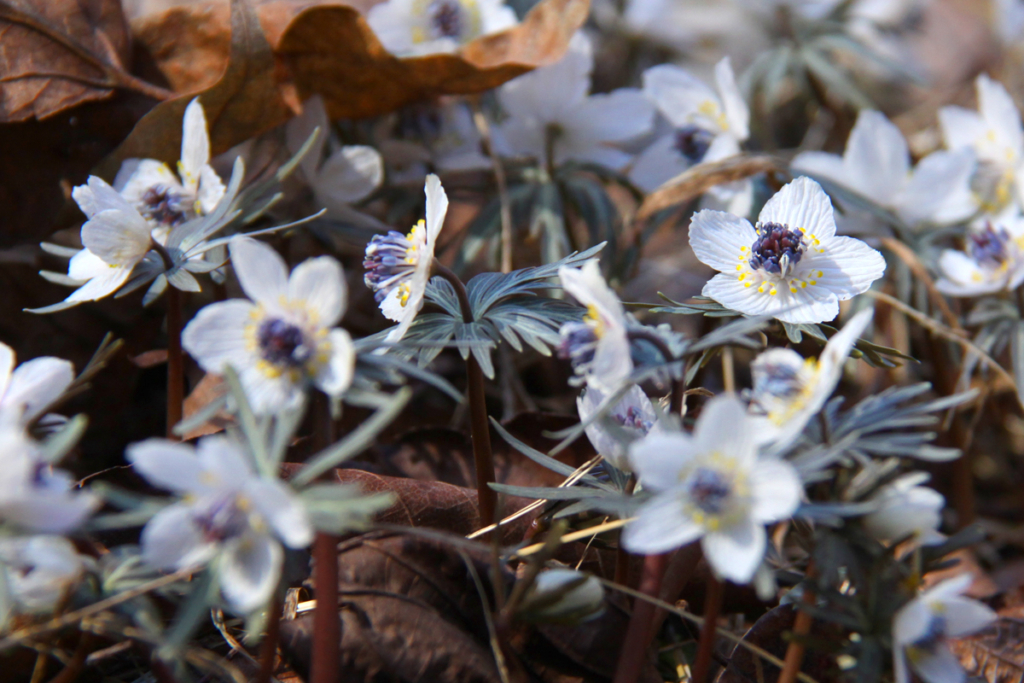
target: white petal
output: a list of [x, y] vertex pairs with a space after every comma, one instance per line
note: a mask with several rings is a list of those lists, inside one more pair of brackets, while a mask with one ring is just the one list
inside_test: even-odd
[[689, 231], [689, 239], [690, 245], [698, 259], [703, 263], [724, 273], [730, 273], [734, 280], [737, 266], [749, 259], [749, 249], [757, 238], [755, 230], [747, 220], [724, 212], [708, 210], [702, 210], [693, 216]]
[[102, 502], [95, 496], [87, 493], [72, 493], [68, 491], [56, 491], [37, 488], [22, 497], [16, 497], [0, 502], [0, 516], [16, 525], [32, 531], [50, 533], [62, 533], [70, 531], [81, 525]]
[[806, 151], [797, 155], [791, 163], [791, 168], [794, 173], [806, 174], [810, 176], [820, 177], [837, 183], [852, 188], [846, 175], [846, 169], [841, 156], [829, 153], [817, 151]]
[[712, 398], [704, 406], [694, 428], [693, 439], [694, 448], [701, 453], [719, 452], [725, 457], [733, 459], [745, 469], [755, 458], [758, 444], [762, 439], [748, 423], [749, 418], [746, 406], [735, 395], [726, 393]]
[[380, 302], [380, 309], [385, 317], [392, 321], [401, 322], [407, 319], [411, 320], [410, 312], [414, 311], [407, 306], [402, 306], [400, 298], [400, 292], [395, 288]]
[[835, 294], [823, 287], [808, 287], [793, 293], [781, 289], [776, 296], [758, 292], [758, 288], [753, 286], [748, 287], [737, 279], [736, 274], [723, 274], [715, 275], [703, 288], [702, 294], [717, 301], [726, 307], [747, 315], [770, 315], [786, 322], [799, 323], [814, 323], [832, 320], [838, 313], [838, 300]]
[[506, 29], [518, 24], [516, 15], [512, 8], [506, 5], [500, 0], [478, 0], [478, 6], [481, 16], [481, 34], [485, 35]]
[[945, 277], [936, 281], [936, 288], [941, 292], [950, 296], [962, 297], [975, 296], [979, 294], [995, 292], [1003, 289], [1006, 285], [1006, 278], [999, 276], [995, 277], [980, 268], [976, 262], [964, 253], [956, 250], [946, 250], [939, 256], [939, 267]]
[[308, 259], [295, 268], [289, 279], [288, 288], [288, 299], [292, 305], [303, 307], [310, 315], [310, 323], [321, 328], [334, 326], [340, 320], [344, 311], [347, 297], [346, 284], [341, 267], [337, 260], [329, 256], [323, 256], [312, 259]]
[[977, 79], [979, 112], [987, 124], [994, 132], [998, 142], [1006, 151], [1014, 154], [1014, 158], [1005, 161], [1017, 162], [1024, 151], [1024, 129], [1022, 129], [1021, 115], [1005, 87], [982, 73]]
[[657, 139], [636, 158], [629, 172], [629, 178], [633, 183], [646, 192], [650, 192], [656, 189], [664, 183], [684, 172], [692, 166], [692, 162], [675, 148], [676, 143], [675, 134], [668, 134]]
[[156, 487], [180, 494], [185, 494], [205, 490], [205, 469], [192, 446], [159, 438], [152, 438], [128, 446], [126, 453], [127, 460], [132, 464], [135, 471]]
[[913, 668], [926, 683], [963, 683], [966, 675], [957, 658], [944, 645], [939, 645], [911, 660]]
[[213, 490], [219, 491], [228, 490], [240, 490], [254, 478], [253, 468], [249, 458], [240, 443], [224, 435], [214, 435], [201, 438], [196, 449], [197, 455], [204, 471], [204, 481]]
[[0, 341], [0, 400], [5, 395], [13, 370], [16, 359], [15, 354], [12, 348]]
[[601, 273], [599, 264], [595, 259], [587, 260], [580, 268], [563, 266], [559, 268], [558, 275], [563, 289], [575, 298], [584, 306], [594, 306], [602, 318], [610, 320], [620, 325], [624, 324], [625, 316], [622, 304], [618, 297], [608, 285]]
[[752, 502], [751, 517], [758, 522], [772, 522], [787, 519], [793, 514], [799, 505], [804, 488], [796, 471], [791, 464], [783, 460], [763, 458], [756, 463], [749, 474]]
[[946, 148], [953, 151], [973, 146], [977, 140], [985, 135], [987, 127], [984, 121], [976, 112], [957, 106], [946, 106], [939, 110], [938, 117]]
[[698, 452], [691, 437], [684, 433], [652, 432], [644, 438], [631, 444], [629, 451], [629, 460], [633, 465], [639, 480], [646, 489], [658, 492], [669, 490], [678, 485], [681, 471]]
[[680, 67], [668, 64], [662, 64], [646, 70], [643, 75], [643, 89], [645, 94], [652, 99], [661, 113], [676, 129], [695, 124], [700, 125], [716, 132], [723, 130], [721, 123], [724, 116], [717, 94], [708, 86]]
[[382, 182], [384, 173], [383, 158], [374, 148], [367, 146], [345, 146], [330, 156], [323, 164], [316, 179], [315, 188], [317, 198], [323, 201], [329, 211], [334, 207], [359, 201], [375, 190]]
[[862, 110], [848, 140], [844, 157], [846, 176], [844, 184], [882, 206], [891, 207], [896, 196], [906, 183], [909, 171], [909, 152], [906, 142], [898, 128], [878, 111]]
[[157, 513], [146, 525], [142, 533], [143, 559], [152, 566], [163, 569], [177, 569], [200, 565], [210, 559], [215, 549], [214, 545], [205, 540], [203, 534], [194, 521], [190, 507], [184, 504], [174, 504]]
[[593, 145], [606, 142], [623, 142], [640, 136], [650, 131], [654, 120], [654, 108], [650, 102], [639, 90], [624, 88], [604, 94], [590, 96], [575, 109], [571, 123], [573, 136], [588, 141]]
[[255, 363], [251, 363], [239, 368], [240, 380], [254, 412], [260, 415], [268, 415], [291, 409], [297, 408], [304, 399], [303, 386], [292, 381], [287, 373], [280, 374], [269, 373]]
[[857, 341], [873, 318], [873, 309], [867, 309], [860, 312], [847, 322], [843, 328], [830, 338], [819, 358], [819, 382], [822, 393], [827, 394], [825, 398], [821, 398], [813, 402], [813, 412], [821, 408], [840, 380], [843, 366]]
[[207, 215], [215, 210], [218, 204], [225, 195], [226, 189], [224, 184], [218, 175], [211, 166], [205, 165], [200, 169], [199, 185], [197, 197], [197, 201], [202, 214]]
[[[534, 70], [503, 85], [498, 92], [499, 101], [512, 120], [525, 120], [535, 119], [541, 126], [556, 121], [561, 113], [572, 109], [584, 100], [590, 87], [590, 73], [593, 67], [593, 59], [590, 41], [583, 32], [579, 31], [573, 37], [563, 58], [554, 64]], [[551, 95], [558, 92], [557, 98]]]
[[813, 253], [806, 254], [800, 265], [804, 268], [820, 270], [823, 274], [816, 277], [818, 285], [826, 288], [835, 294], [842, 301], [868, 290], [873, 282], [884, 274], [886, 264], [882, 254], [856, 238], [846, 237], [835, 237], [822, 244], [825, 254]]
[[77, 302], [98, 300], [116, 291], [126, 282], [132, 271], [134, 266], [122, 267], [112, 267], [108, 266], [106, 271], [94, 277], [66, 298], [66, 302]]
[[291, 493], [287, 486], [277, 480], [253, 479], [245, 490], [252, 503], [269, 524], [278, 538], [291, 548], [304, 548], [312, 542], [314, 533], [306, 511], [299, 499]]
[[280, 306], [282, 298], [287, 296], [288, 286], [288, 269], [282, 257], [270, 246], [254, 239], [242, 236], [235, 236], [229, 243], [232, 264], [243, 290], [249, 298], [268, 307], [275, 308]]
[[315, 381], [317, 387], [330, 396], [339, 396], [350, 386], [354, 372], [355, 358], [354, 348], [350, 337], [347, 331], [340, 329], [334, 329], [329, 333], [330, 355], [327, 361], [320, 366]]
[[234, 609], [241, 613], [248, 613], [264, 606], [276, 588], [280, 575], [283, 556], [283, 551], [279, 543], [267, 535], [250, 534], [240, 538], [234, 539], [227, 544], [220, 565], [221, 590], [225, 598]]
[[182, 334], [182, 347], [208, 372], [221, 373], [226, 365], [242, 366], [249, 362], [254, 353], [249, 347], [251, 333], [250, 328], [259, 323], [256, 319], [257, 308], [247, 300], [236, 299], [212, 304], [205, 307], [188, 323]]
[[952, 638], [958, 638], [973, 634], [985, 628], [999, 617], [996, 612], [986, 605], [978, 601], [967, 598], [955, 597], [944, 601], [946, 625], [946, 635]]
[[728, 55], [722, 59], [715, 67], [715, 73], [718, 90], [723, 102], [726, 118], [729, 124], [728, 132], [732, 134], [738, 141], [745, 141], [749, 136], [749, 109], [737, 85]]
[[970, 149], [963, 149], [955, 152], [937, 151], [920, 160], [903, 192], [898, 198], [897, 210], [901, 218], [912, 225], [917, 222], [926, 221], [943, 224], [959, 222], [971, 216], [977, 208], [970, 186], [970, 180], [976, 169], [976, 158]]
[[425, 183], [426, 205], [426, 222], [428, 254], [421, 254], [420, 258], [432, 259], [437, 237], [443, 226], [448, 206], [448, 199], [440, 180], [435, 174], [429, 174]]
[[[179, 179], [165, 163], [152, 159], [137, 159], [128, 161], [135, 163], [125, 162], [115, 181], [114, 186], [126, 201], [137, 208], [143, 206], [145, 202], [144, 197], [148, 191], [155, 187], [170, 188], [177, 191], [183, 190]], [[102, 208], [121, 208], [111, 204], [108, 197], [107, 205]], [[100, 199], [97, 192], [96, 198]]]
[[800, 177], [786, 185], [766, 203], [759, 216], [759, 222], [766, 223], [771, 222], [802, 229], [809, 235], [813, 235], [820, 239], [831, 237], [835, 234], [835, 224], [832, 205], [827, 195], [817, 183], [806, 177]]
[[69, 260], [68, 276], [76, 280], [85, 281], [98, 277], [106, 276], [111, 271], [111, 266], [87, 249], [82, 249]]
[[180, 169], [184, 186], [194, 193], [198, 187], [201, 171], [208, 164], [210, 157], [210, 149], [206, 118], [203, 108], [198, 98], [194, 98], [186, 108], [183, 120], [183, 132]]
[[[74, 379], [74, 367], [69, 361], [51, 357], [42, 357], [21, 364], [11, 375], [5, 392], [0, 380], [0, 408], [5, 410], [13, 408], [20, 414], [25, 422], [31, 421], [58, 398]], [[0, 357], [0, 368], [4, 363]]]
[[634, 521], [630, 522], [624, 529], [622, 535], [623, 546], [632, 553], [648, 555], [662, 553], [678, 548], [700, 537], [704, 529], [683, 513], [682, 493], [677, 490], [670, 490], [656, 496], [641, 506]]
[[97, 214], [83, 225], [81, 236], [84, 246], [110, 266], [134, 266], [149, 251], [151, 243], [150, 229], [145, 220], [134, 209], [126, 210], [108, 209]]
[[763, 525], [751, 519], [745, 518], [733, 525], [705, 535], [702, 540], [702, 546], [706, 559], [717, 574], [737, 584], [745, 584], [749, 582], [763, 559], [766, 546], [766, 535]]
[[413, 48], [411, 19], [413, 10], [413, 3], [407, 0], [390, 0], [371, 7], [366, 16], [366, 20], [385, 49], [395, 54], [406, 54]]

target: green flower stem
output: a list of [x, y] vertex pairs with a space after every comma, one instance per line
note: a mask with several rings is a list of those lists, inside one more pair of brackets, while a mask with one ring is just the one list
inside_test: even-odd
[[[647, 653], [647, 647], [653, 635], [651, 627], [656, 608], [650, 601], [637, 599], [634, 603], [632, 614], [619, 657], [613, 683], [635, 683], [639, 678]], [[639, 591], [645, 595], [659, 599], [660, 588], [670, 554], [658, 554], [645, 556]]]
[[[341, 635], [338, 608], [338, 573], [337, 536], [323, 532], [316, 532], [313, 548], [314, 571], [313, 576], [316, 604], [314, 611], [314, 628], [310, 683], [337, 683], [339, 678], [340, 642]], [[315, 451], [320, 452], [331, 444], [334, 440], [329, 398], [318, 391], [313, 398]]]
[[[486, 408], [484, 375], [474, 355], [471, 351], [466, 359], [467, 369], [467, 397], [470, 409], [472, 442], [476, 474], [479, 510], [482, 527], [497, 523], [497, 502], [496, 493], [488, 485], [496, 480], [490, 438], [490, 430]], [[433, 273], [443, 278], [451, 284], [458, 298], [464, 322], [468, 324], [475, 322], [467, 291], [460, 278], [454, 273], [435, 259], [433, 263]]]
[[703, 622], [701, 630], [695, 662], [691, 679], [693, 683], [707, 683], [711, 665], [718, 618], [721, 608], [724, 590], [724, 583], [712, 575], [708, 580], [706, 586]]

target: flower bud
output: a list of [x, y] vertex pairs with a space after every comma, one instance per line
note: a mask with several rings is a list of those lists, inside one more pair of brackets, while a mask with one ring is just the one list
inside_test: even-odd
[[599, 580], [594, 577], [569, 569], [551, 569], [540, 573], [529, 590], [519, 609], [518, 616], [527, 621], [574, 625], [595, 618], [604, 611], [604, 590]]

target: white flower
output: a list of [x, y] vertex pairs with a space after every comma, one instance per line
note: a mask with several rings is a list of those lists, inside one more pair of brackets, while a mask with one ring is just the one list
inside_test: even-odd
[[52, 611], [67, 592], [81, 577], [89, 563], [87, 559], [77, 553], [73, 544], [65, 538], [58, 536], [36, 535], [38, 536], [0, 538], [0, 569], [3, 573], [3, 595], [0, 600], [7, 614], [0, 613], [0, 629], [2, 631], [7, 618], [12, 613], [39, 613]]
[[[294, 154], [298, 152], [315, 129], [320, 129], [311, 148], [300, 163], [300, 167], [313, 192], [316, 203], [327, 209], [328, 215], [335, 218], [346, 216], [348, 205], [366, 197], [380, 185], [384, 176], [383, 162], [379, 153], [371, 147], [360, 145], [343, 146], [336, 144], [330, 135], [330, 124], [322, 98], [318, 95], [304, 102], [302, 114], [288, 122], [286, 129], [286, 139], [289, 150]], [[326, 150], [327, 158], [323, 159]]]
[[415, 56], [442, 52], [453, 52], [476, 37], [500, 31], [514, 26], [517, 22], [515, 12], [500, 0], [388, 0], [372, 7], [365, 18], [386, 50], [400, 56]]
[[418, 222], [406, 236], [392, 230], [386, 235], [375, 235], [367, 246], [363, 264], [366, 270], [364, 282], [373, 292], [383, 314], [389, 319], [400, 324], [387, 335], [387, 341], [396, 342], [402, 339], [423, 305], [423, 299], [433, 266], [434, 252], [438, 235], [443, 225], [448, 205], [448, 198], [437, 175], [432, 174], [427, 177], [425, 185], [426, 201], [426, 218]]
[[718, 575], [737, 583], [749, 583], [762, 560], [766, 545], [765, 524], [787, 518], [798, 508], [803, 488], [795, 469], [785, 460], [758, 457], [757, 420], [748, 415], [742, 402], [729, 394], [709, 400], [697, 421], [693, 434], [656, 432], [633, 444], [630, 457], [643, 488], [654, 492], [654, 497], [640, 507], [636, 519], [626, 526], [623, 536], [624, 545], [630, 552], [648, 554], [664, 553], [700, 538], [705, 557]]
[[235, 299], [205, 306], [186, 327], [182, 335], [182, 345], [207, 372], [220, 373], [229, 365], [235, 369], [255, 412], [265, 415], [296, 406], [302, 399], [309, 383], [332, 396], [338, 396], [349, 387], [354, 369], [354, 349], [347, 331], [333, 327], [341, 320], [346, 304], [346, 286], [341, 267], [334, 258], [326, 256], [306, 260], [289, 275], [286, 263], [269, 245], [238, 235], [229, 242], [232, 265], [244, 292], [252, 300]]
[[869, 500], [877, 505], [877, 509], [862, 518], [862, 522], [866, 531], [879, 541], [898, 541], [912, 536], [915, 544], [932, 545], [942, 543], [946, 538], [936, 530], [941, 522], [941, 511], [946, 503], [944, 497], [935, 490], [921, 485], [930, 478], [926, 472], [908, 473], [883, 487]]
[[779, 447], [784, 447], [800, 436], [810, 419], [821, 410], [841, 379], [844, 364], [859, 337], [872, 319], [873, 311], [869, 309], [859, 313], [829, 340], [818, 359], [804, 358], [792, 349], [774, 348], [759, 354], [751, 364], [753, 387], [749, 394], [751, 414], [762, 417], [769, 423], [763, 429], [773, 432], [771, 439]]
[[633, 370], [624, 310], [621, 302], [605, 281], [596, 260], [589, 260], [580, 268], [561, 266], [558, 273], [563, 288], [588, 309], [583, 321], [564, 324], [560, 331], [560, 355], [569, 358], [576, 374], [584, 378], [587, 385], [606, 393], [615, 393], [627, 379]]
[[282, 543], [290, 548], [307, 547], [313, 538], [313, 529], [304, 508], [287, 486], [276, 479], [257, 476], [240, 446], [226, 437], [216, 436], [200, 440], [197, 447], [160, 439], [152, 439], [129, 446], [127, 456], [137, 472], [154, 485], [180, 495], [180, 500], [157, 513], [147, 524], [142, 533], [143, 559], [151, 565], [165, 569], [180, 569], [202, 565], [216, 558], [221, 590], [228, 603], [239, 612], [246, 613], [265, 605], [279, 580], [283, 556]]
[[957, 657], [950, 652], [944, 642], [946, 638], [958, 638], [977, 632], [996, 619], [997, 615], [989, 607], [972, 599], [961, 597], [961, 593], [968, 588], [972, 580], [968, 573], [938, 584], [902, 607], [895, 615], [892, 630], [893, 641], [894, 671], [897, 683], [910, 683], [911, 679], [907, 664], [927, 683], [963, 683], [966, 677]]
[[730, 61], [726, 56], [715, 67], [717, 92], [681, 68], [670, 64], [659, 65], [646, 70], [643, 75], [643, 92], [653, 102], [672, 130], [654, 141], [636, 160], [630, 171], [630, 179], [645, 191], [651, 191], [701, 161], [718, 161], [739, 153], [741, 143], [749, 137], [749, 110], [736, 83]]
[[199, 99], [195, 98], [187, 106], [184, 114], [181, 155], [176, 174], [164, 163], [153, 159], [129, 159], [124, 162], [114, 182], [114, 188], [146, 218], [152, 226], [165, 234], [171, 228], [195, 217], [211, 213], [225, 193], [225, 186], [210, 165], [210, 146], [205, 115]]
[[702, 210], [692, 218], [689, 235], [690, 244], [699, 260], [721, 272], [703, 287], [702, 293], [731, 309], [747, 315], [769, 315], [787, 323], [816, 323], [831, 320], [838, 314], [839, 303], [865, 291], [885, 272], [885, 262], [881, 254], [855, 238], [837, 236], [831, 201], [818, 184], [804, 176], [786, 185], [765, 204], [755, 228], [745, 219], [718, 211]]
[[1019, 0], [995, 0], [992, 16], [992, 25], [1002, 41], [1007, 45], [1018, 44], [1024, 39], [1024, 3]]
[[[655, 427], [657, 416], [650, 400], [638, 385], [632, 385], [620, 401], [605, 414], [605, 419], [609, 419], [618, 425], [629, 435], [637, 439], [647, 435]], [[628, 458], [628, 448], [617, 435], [613, 435], [604, 427], [600, 419], [593, 422], [585, 428], [588, 439], [600, 455], [618, 469], [629, 472], [633, 469]], [[596, 387], [587, 387], [577, 399], [578, 411], [581, 421], [586, 421], [594, 414], [608, 396]]]
[[630, 155], [614, 146], [644, 135], [653, 125], [654, 106], [636, 89], [619, 89], [607, 94], [588, 95], [593, 61], [591, 44], [584, 34], [578, 32], [571, 40], [566, 54], [559, 62], [530, 72], [503, 85], [498, 93], [499, 101], [510, 117], [498, 128], [498, 141], [506, 154], [527, 155], [557, 166], [568, 160], [596, 163], [615, 170], [630, 162]]
[[981, 73], [976, 80], [978, 95], [978, 112], [955, 106], [943, 107], [939, 112], [939, 120], [946, 147], [951, 150], [972, 148], [980, 162], [972, 183], [977, 204], [985, 213], [1000, 213], [1013, 203], [1020, 207], [1024, 201], [1024, 129], [1019, 111], [1004, 86]]
[[69, 361], [52, 357], [40, 357], [21, 364], [15, 368], [15, 355], [13, 349], [0, 341], [0, 425], [8, 424], [27, 425], [34, 420], [63, 393], [74, 378], [74, 367]]
[[1024, 216], [1014, 215], [981, 220], [972, 225], [966, 236], [966, 247], [964, 251], [946, 250], [940, 255], [938, 264], [942, 276], [936, 283], [936, 288], [947, 295], [959, 297], [969, 297], [1001, 291], [1012, 291], [1024, 282]]
[[848, 139], [843, 156], [821, 152], [802, 152], [792, 162], [793, 172], [804, 172], [827, 179], [850, 189], [880, 206], [892, 211], [910, 226], [921, 222], [952, 223], [966, 219], [976, 211], [969, 180], [975, 169], [974, 154], [968, 149], [935, 152], [920, 160], [916, 168], [911, 169], [909, 148], [900, 130], [879, 111], [862, 110]]
[[75, 491], [69, 475], [45, 462], [37, 444], [27, 437], [19, 427], [11, 425], [0, 425], [0, 451], [3, 455], [3, 469], [0, 473], [0, 520], [31, 532], [62, 533], [78, 527], [101, 503], [97, 497], [89, 493]]

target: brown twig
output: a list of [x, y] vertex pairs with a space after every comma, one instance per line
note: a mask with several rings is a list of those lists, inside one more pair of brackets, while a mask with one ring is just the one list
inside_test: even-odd
[[[484, 375], [474, 355], [471, 351], [466, 358], [467, 372], [467, 398], [469, 405], [471, 420], [471, 435], [475, 465], [480, 519], [483, 526], [494, 524], [498, 518], [496, 493], [488, 485], [496, 480], [490, 438], [490, 428], [487, 414]], [[452, 285], [458, 298], [464, 322], [470, 324], [474, 322], [474, 316], [465, 286], [458, 276], [435, 259], [433, 263], [433, 272], [447, 281]]]
[[[805, 652], [804, 638], [809, 634], [813, 619], [809, 611], [805, 609], [799, 609], [796, 615], [792, 632], [792, 639], [787, 648], [783, 668], [777, 683], [794, 683], [802, 665]], [[814, 591], [805, 583], [801, 602], [806, 606], [813, 605], [815, 598]], [[815, 576], [814, 565], [812, 564], [807, 567], [806, 577], [810, 579]]]
[[707, 590], [705, 596], [704, 622], [702, 626], [693, 670], [692, 683], [707, 683], [711, 665], [718, 617], [721, 607], [724, 590], [724, 583], [712, 575], [706, 584]]
[[[620, 538], [616, 552], [616, 561], [614, 575], [615, 582], [628, 586], [629, 554], [622, 545], [620, 531]], [[627, 495], [632, 495], [637, 481], [635, 474], [631, 474], [627, 482], [624, 493]]]
[[90, 632], [84, 631], [80, 635], [78, 644], [72, 657], [63, 670], [58, 673], [49, 683], [72, 683], [79, 675], [84, 668], [87, 656], [95, 640], [95, 636]]
[[179, 439], [174, 433], [174, 427], [183, 419], [183, 408], [185, 395], [184, 376], [184, 360], [181, 342], [182, 322], [182, 293], [170, 284], [167, 291], [168, 372], [167, 379], [167, 408], [166, 429], [167, 439]]
[[255, 683], [268, 683], [271, 679], [275, 667], [283, 606], [283, 598], [276, 593], [272, 598], [267, 620], [266, 633], [261, 644], [260, 659], [260, 669]]
[[[649, 643], [652, 636], [651, 628], [656, 606], [647, 600], [636, 600], [615, 671], [614, 683], [633, 683], [638, 680], [646, 656]], [[669, 554], [658, 554], [645, 557], [639, 592], [645, 596], [658, 597]]]

